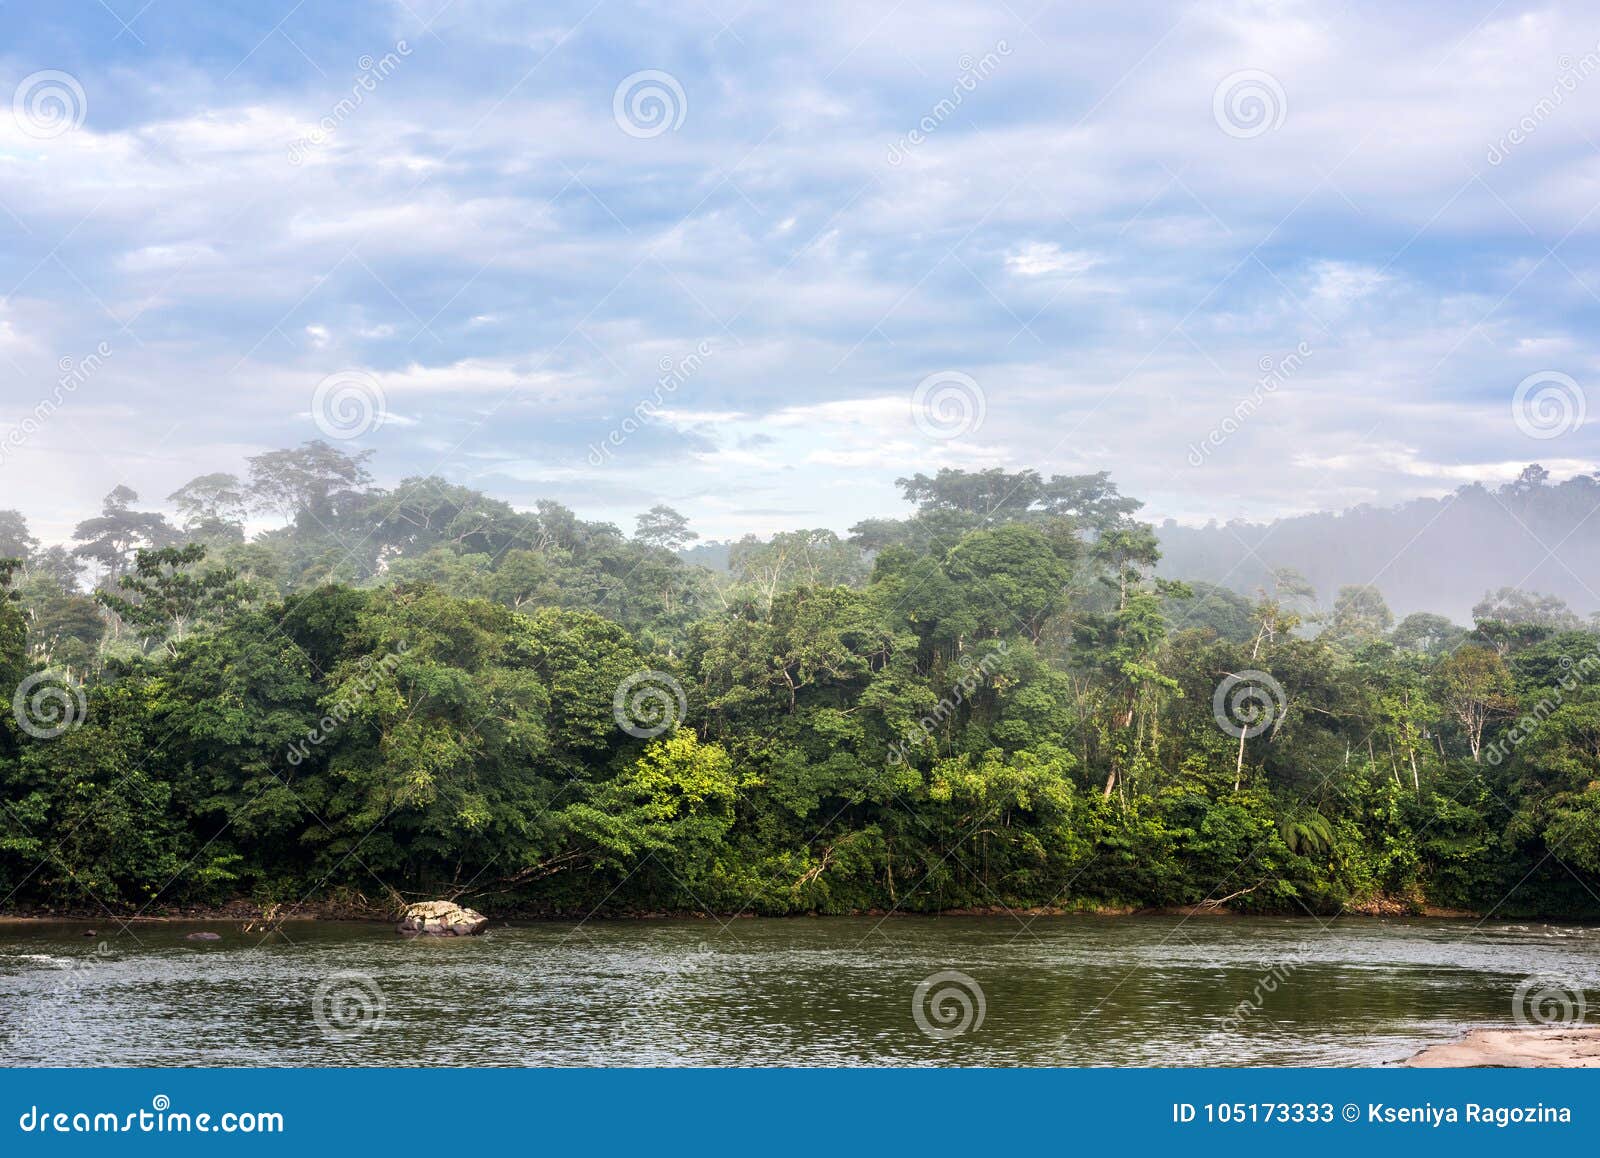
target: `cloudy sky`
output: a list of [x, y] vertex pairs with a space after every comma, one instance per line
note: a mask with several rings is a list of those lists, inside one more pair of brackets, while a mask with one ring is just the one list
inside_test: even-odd
[[332, 434], [375, 451], [380, 482], [430, 471], [525, 504], [546, 496], [620, 523], [656, 501], [678, 506], [709, 537], [849, 522], [900, 510], [893, 479], [944, 465], [1111, 472], [1157, 518], [1253, 517], [1435, 494], [1539, 460], [1561, 476], [1597, 466], [1600, 418], [1579, 422], [1600, 378], [1600, 12], [1583, 3], [1311, 4], [838, 3], [378, 0], [330, 5], [289, 0], [74, 0], [6, 7], [0, 107], [0, 507], [20, 506], [44, 539], [60, 539], [119, 482], [154, 504], [197, 472], [242, 469], [247, 455]]

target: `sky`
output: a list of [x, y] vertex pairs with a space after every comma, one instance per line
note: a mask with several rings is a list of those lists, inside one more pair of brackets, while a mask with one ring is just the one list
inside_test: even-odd
[[153, 506], [197, 473], [244, 470], [247, 456], [317, 438], [374, 455], [379, 483], [432, 473], [526, 506], [547, 497], [631, 529], [633, 514], [665, 501], [711, 539], [902, 514], [895, 478], [941, 467], [1108, 471], [1154, 517], [1203, 522], [1394, 502], [1509, 477], [1536, 460], [1562, 477], [1600, 466], [1600, 10], [1584, 4], [991, 3], [503, 2], [492, 0], [11, 2], [0, 70], [0, 503], [25, 511], [41, 539], [60, 542], [119, 483]]

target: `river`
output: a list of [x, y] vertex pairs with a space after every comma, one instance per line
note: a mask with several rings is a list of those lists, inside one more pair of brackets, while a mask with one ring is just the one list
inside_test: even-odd
[[[230, 923], [99, 923], [93, 939], [83, 923], [0, 923], [0, 1063], [55, 1066], [521, 1065], [1368, 1065], [1389, 1063], [1475, 1024], [1512, 1024], [1517, 988], [1531, 976], [1559, 979], [1569, 1007], [1581, 1005], [1583, 988], [1600, 994], [1600, 928], [1555, 925], [1345, 917], [1326, 926], [1306, 919], [1044, 917], [1030, 921], [1001, 916], [601, 922], [501, 924], [477, 939], [407, 939], [380, 924], [297, 922], [265, 940]], [[201, 929], [220, 933], [219, 942], [185, 940]]]

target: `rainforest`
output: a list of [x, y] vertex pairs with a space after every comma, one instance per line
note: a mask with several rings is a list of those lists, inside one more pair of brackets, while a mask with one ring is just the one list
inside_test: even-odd
[[[233, 903], [375, 912], [442, 895], [500, 914], [742, 915], [1183, 909], [1295, 915], [1460, 913], [1600, 918], [1600, 633], [1556, 597], [1488, 590], [1469, 624], [1421, 611], [1395, 620], [1376, 581], [1318, 593], [1300, 573], [1251, 554], [1252, 592], [1166, 574], [1156, 533], [1108, 476], [944, 469], [899, 480], [906, 516], [708, 546], [671, 507], [649, 509], [628, 532], [547, 501], [525, 510], [431, 476], [375, 487], [366, 455], [315, 442], [250, 458], [246, 474], [203, 474], [166, 499], [167, 517], [119, 486], [65, 545], [41, 546], [19, 512], [0, 512], [0, 677], [13, 695], [0, 727], [0, 893], [7, 911], [142, 914], [206, 911]], [[1555, 491], [1533, 466], [1522, 491]]]

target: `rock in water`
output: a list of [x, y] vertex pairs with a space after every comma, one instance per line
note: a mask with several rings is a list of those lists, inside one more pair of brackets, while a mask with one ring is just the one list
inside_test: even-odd
[[191, 941], [220, 941], [222, 938], [219, 933], [201, 931], [203, 932], [194, 932], [186, 935], [185, 939]]
[[396, 931], [403, 934], [442, 936], [466, 936], [480, 934], [487, 928], [488, 919], [475, 911], [446, 901], [434, 901], [410, 905], [404, 911]]

